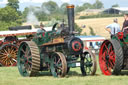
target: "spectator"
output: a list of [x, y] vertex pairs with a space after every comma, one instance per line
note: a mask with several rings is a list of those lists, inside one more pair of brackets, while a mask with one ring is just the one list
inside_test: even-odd
[[113, 20], [114, 23], [110, 24], [111, 25], [106, 26], [106, 31], [108, 31], [111, 35], [111, 39], [116, 33], [120, 32], [120, 25], [118, 24], [118, 20], [116, 19]]

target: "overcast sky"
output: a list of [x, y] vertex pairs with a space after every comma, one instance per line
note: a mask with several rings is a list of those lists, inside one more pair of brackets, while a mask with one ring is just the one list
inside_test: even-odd
[[[20, 4], [19, 3], [20, 7], [20, 10], [22, 10], [26, 7], [31, 5], [38, 6], [42, 6], [40, 5], [44, 2], [46, 2], [50, 0], [19, 0]], [[114, 4], [119, 4], [121, 8], [122, 7], [128, 7], [128, 0], [99, 0], [103, 2], [105, 8], [109, 8]], [[92, 4], [96, 1], [94, 0], [51, 0], [51, 1], [55, 1], [55, 2], [59, 4], [57, 5], [60, 5], [65, 2], [67, 2], [71, 4], [80, 5], [81, 5], [86, 2], [92, 3]], [[4, 7], [8, 0], [0, 0], [0, 7]]]

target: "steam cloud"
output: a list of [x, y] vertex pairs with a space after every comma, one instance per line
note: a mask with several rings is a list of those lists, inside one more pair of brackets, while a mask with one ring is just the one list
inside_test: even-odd
[[39, 25], [39, 22], [37, 18], [34, 14], [34, 12], [30, 11], [27, 16], [27, 24]]
[[[47, 14], [51, 14], [50, 13], [45, 6], [43, 6], [40, 8], [35, 7], [31, 6], [29, 7], [29, 11], [27, 15], [27, 24], [39, 25], [40, 24], [39, 21], [34, 13], [37, 12], [43, 12]], [[33, 11], [33, 9], [34, 9], [34, 10]]]

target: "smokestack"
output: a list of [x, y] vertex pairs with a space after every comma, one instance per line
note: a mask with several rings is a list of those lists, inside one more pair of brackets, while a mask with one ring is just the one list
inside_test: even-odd
[[68, 5], [67, 8], [68, 21], [69, 29], [71, 35], [73, 35], [74, 29], [74, 5]]

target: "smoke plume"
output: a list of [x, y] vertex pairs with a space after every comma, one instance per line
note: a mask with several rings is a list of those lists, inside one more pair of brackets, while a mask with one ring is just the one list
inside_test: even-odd
[[42, 12], [47, 14], [51, 14], [50, 13], [48, 10], [45, 6], [39, 7], [30, 6], [29, 9], [29, 11], [27, 15], [27, 24], [39, 25], [40, 24], [38, 19], [34, 13], [37, 12], [35, 13]]
[[33, 11], [30, 11], [27, 16], [27, 24], [39, 25], [39, 22], [36, 16], [35, 16]]

